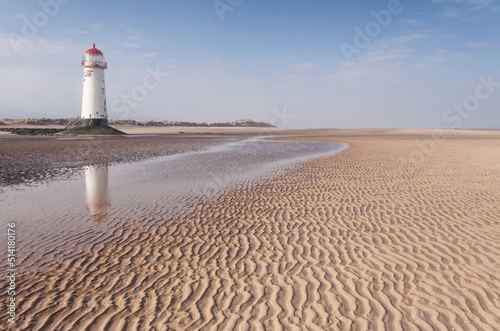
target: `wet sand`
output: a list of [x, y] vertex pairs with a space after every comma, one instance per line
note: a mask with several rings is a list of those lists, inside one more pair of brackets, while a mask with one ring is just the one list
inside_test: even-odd
[[138, 161], [154, 157], [196, 151], [228, 141], [240, 140], [245, 138], [221, 136], [169, 136], [165, 135], [114, 137], [102, 137], [90, 136], [77, 138], [67, 137], [42, 137], [20, 136], [8, 134], [0, 137], [0, 159], [0, 186], [35, 183], [42, 181], [47, 181], [73, 173], [75, 169], [87, 165], [107, 163], [129, 162]]
[[[213, 199], [200, 199], [194, 210], [174, 218], [160, 212], [150, 217], [132, 218], [117, 229], [118, 235], [96, 245], [91, 252], [66, 256], [43, 270], [28, 270], [19, 275], [19, 318], [17, 329], [34, 330], [148, 330], [301, 330], [499, 330], [500, 323], [500, 133], [491, 131], [448, 131], [434, 135], [432, 130], [364, 130], [371, 135], [338, 136], [318, 135], [279, 139], [346, 142], [351, 146], [341, 153], [290, 166], [285, 172], [245, 188], [233, 189]], [[8, 325], [4, 314], [1, 325]]]

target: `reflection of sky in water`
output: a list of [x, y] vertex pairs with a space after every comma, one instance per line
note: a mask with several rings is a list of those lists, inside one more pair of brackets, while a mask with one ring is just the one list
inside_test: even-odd
[[134, 220], [180, 217], [193, 208], [198, 202], [197, 197], [204, 196], [213, 198], [230, 188], [247, 186], [256, 181], [280, 174], [284, 166], [314, 157], [331, 154], [345, 149], [347, 144], [323, 142], [290, 142], [254, 139], [247, 140], [213, 147], [205, 151], [160, 157], [141, 162], [109, 166], [105, 165], [83, 167], [83, 171], [68, 180], [61, 180], [50, 183], [18, 190], [8, 189], [0, 195], [3, 220], [10, 222], [17, 221], [18, 235], [18, 246], [21, 256], [33, 252], [31, 259], [37, 259], [36, 255], [45, 253], [63, 257], [66, 245], [73, 247], [70, 251], [88, 249], [87, 242], [101, 242], [119, 228]]

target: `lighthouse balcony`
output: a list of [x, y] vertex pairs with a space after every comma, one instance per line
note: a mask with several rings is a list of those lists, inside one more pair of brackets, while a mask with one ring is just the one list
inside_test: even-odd
[[81, 62], [81, 66], [84, 67], [97, 67], [106, 69], [107, 68], [107, 64], [105, 61], [95, 60], [82, 60]]

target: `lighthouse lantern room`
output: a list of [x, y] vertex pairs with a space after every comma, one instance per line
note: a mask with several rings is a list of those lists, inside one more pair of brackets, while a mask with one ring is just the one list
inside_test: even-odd
[[96, 48], [94, 43], [92, 48], [87, 50], [81, 62], [81, 65], [84, 70], [82, 109], [81, 117], [84, 125], [107, 126], [108, 122], [106, 103], [106, 101], [104, 70], [107, 69], [107, 64], [101, 51]]

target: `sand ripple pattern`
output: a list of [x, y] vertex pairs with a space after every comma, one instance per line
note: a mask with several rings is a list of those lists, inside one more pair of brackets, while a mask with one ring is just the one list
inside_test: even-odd
[[[176, 220], [160, 212], [148, 219], [136, 220], [122, 229], [121, 235], [95, 247], [92, 252], [63, 258], [46, 271], [32, 271], [21, 276], [20, 315], [24, 318], [16, 327], [25, 330], [500, 330], [500, 141], [492, 139], [468, 139], [450, 138], [442, 144], [410, 173], [400, 173], [397, 160], [415, 151], [415, 140], [380, 136], [345, 139], [352, 147], [338, 155], [321, 158], [292, 167], [283, 175], [244, 189], [233, 190], [214, 200], [202, 200], [194, 212]], [[327, 139], [339, 141], [339, 137], [321, 137]]]

